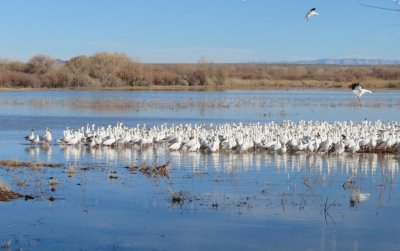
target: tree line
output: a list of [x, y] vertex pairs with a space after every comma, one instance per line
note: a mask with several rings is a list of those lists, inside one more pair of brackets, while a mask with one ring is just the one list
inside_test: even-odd
[[99, 52], [89, 56], [80, 55], [62, 62], [46, 55], [38, 55], [33, 57], [27, 62], [4, 60], [0, 60], [0, 87], [13, 88], [86, 88], [91, 89], [114, 88], [127, 88], [139, 86], [163, 86], [218, 87], [244, 88], [261, 87], [347, 87], [349, 83], [356, 81], [365, 82], [367, 87], [390, 88], [400, 88], [400, 67], [395, 65], [353, 66], [327, 65], [304, 65], [251, 63], [219, 64], [203, 60], [193, 64], [156, 64], [142, 63], [138, 60], [133, 59], [122, 53]]

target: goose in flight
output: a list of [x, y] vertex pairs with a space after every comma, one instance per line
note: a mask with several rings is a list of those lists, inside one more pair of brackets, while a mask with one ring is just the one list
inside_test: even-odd
[[314, 8], [316, 7], [312, 8], [306, 13], [305, 18], [308, 22], [308, 19], [312, 16], [320, 15], [316, 12], [316, 8]]
[[356, 82], [349, 86], [352, 88], [352, 92], [355, 94], [359, 102], [360, 100], [361, 102], [361, 96], [365, 94], [366, 93], [372, 93], [372, 91], [365, 89], [364, 90], [359, 82]]

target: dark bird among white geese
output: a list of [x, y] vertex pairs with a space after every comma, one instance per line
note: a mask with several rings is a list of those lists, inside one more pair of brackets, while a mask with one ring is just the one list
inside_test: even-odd
[[359, 82], [356, 82], [350, 85], [350, 88], [351, 86], [353, 92], [356, 96], [359, 102], [360, 100], [361, 102], [361, 96], [365, 94], [366, 93], [372, 93], [372, 91], [368, 90], [363, 88]]
[[316, 12], [316, 8], [314, 8], [316, 7], [312, 8], [306, 13], [305, 18], [307, 20], [308, 22], [308, 20], [311, 16], [320, 15]]

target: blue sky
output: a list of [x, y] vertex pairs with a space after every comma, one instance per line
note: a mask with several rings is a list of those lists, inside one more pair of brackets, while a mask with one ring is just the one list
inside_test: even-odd
[[[77, 55], [90, 55], [99, 51], [121, 52], [143, 62], [164, 63], [191, 63], [203, 59], [215, 62], [241, 62], [294, 60], [328, 58], [363, 58], [400, 59], [400, 12], [387, 11], [363, 7], [354, 0], [174, 0], [25, 0], [2, 0], [0, 4], [0, 58], [25, 61], [35, 55], [42, 54], [66, 60]], [[400, 9], [392, 0], [358, 0], [366, 4]], [[307, 23], [304, 19], [305, 12], [315, 6], [320, 15], [312, 18]]]

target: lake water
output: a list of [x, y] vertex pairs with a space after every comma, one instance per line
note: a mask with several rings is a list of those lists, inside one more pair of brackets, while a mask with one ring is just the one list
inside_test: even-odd
[[[0, 133], [1, 143], [0, 160], [10, 159], [33, 162], [62, 163], [62, 168], [0, 168], [0, 181], [6, 182], [11, 190], [34, 196], [34, 200], [19, 199], [0, 203], [1, 217], [0, 239], [6, 250], [151, 250], [400, 250], [400, 201], [399, 170], [400, 156], [396, 154], [346, 154], [341, 156], [296, 154], [238, 153], [200, 153], [171, 152], [164, 147], [136, 148], [109, 148], [89, 149], [84, 146], [61, 146], [53, 143], [50, 147], [31, 146], [22, 138], [34, 128], [43, 135], [45, 127], [53, 129], [53, 138], [59, 138], [66, 126], [77, 129], [91, 122], [101, 127], [122, 122], [127, 126], [162, 124], [256, 122], [314, 120], [369, 120], [398, 121], [400, 113], [400, 91], [381, 91], [365, 95], [361, 103], [357, 103], [351, 91], [292, 90], [266, 91], [189, 92], [145, 91], [125, 92], [59, 91], [0, 92]], [[133, 164], [138, 165], [144, 161], [160, 164], [169, 161], [169, 176], [147, 176], [137, 171], [132, 172], [124, 167]], [[351, 198], [355, 189], [359, 189], [367, 199], [353, 202]], [[76, 166], [77, 172], [69, 177], [67, 171], [69, 166]], [[52, 187], [48, 184], [51, 176], [58, 180], [58, 184]], [[116, 179], [109, 179], [109, 171], [115, 171]], [[173, 200], [173, 195], [181, 194], [182, 201]], [[353, 184], [345, 183], [351, 177]], [[5, 244], [11, 239], [11, 247]]]

